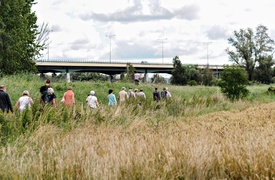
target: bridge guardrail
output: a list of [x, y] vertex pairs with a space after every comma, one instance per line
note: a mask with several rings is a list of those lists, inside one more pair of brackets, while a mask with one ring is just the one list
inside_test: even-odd
[[[44, 59], [40, 59], [35, 61], [36, 62], [61, 62], [78, 63], [96, 63], [113, 64], [123, 64], [127, 63], [134, 64], [145, 64], [143, 65], [149, 64], [147, 65], [152, 64], [163, 64], [170, 65], [173, 63], [160, 63], [144, 61], [137, 62], [125, 61], [114, 61], [110, 62], [109, 60], [103, 61], [105, 60], [79, 60], [63, 59], [50, 59], [52, 60]], [[144, 63], [145, 62], [147, 63]]]

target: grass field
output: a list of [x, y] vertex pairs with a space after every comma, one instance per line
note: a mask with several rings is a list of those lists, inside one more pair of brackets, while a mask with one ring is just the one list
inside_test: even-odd
[[[152, 93], [155, 86], [161, 89], [166, 85], [141, 84], [137, 88], [143, 88], [147, 96], [147, 100], [143, 102], [141, 107], [132, 102], [112, 108], [108, 107], [106, 98], [108, 89], [113, 87], [116, 95], [122, 86], [136, 88], [134, 85], [123, 83], [102, 83], [80, 82], [71, 83], [57, 82], [51, 83], [59, 99], [65, 91], [68, 85], [72, 85], [76, 94], [77, 104], [73, 111], [64, 108], [60, 103], [56, 109], [50, 107], [42, 108], [39, 104], [39, 87], [44, 84], [39, 78], [28, 75], [0, 78], [0, 84], [6, 84], [14, 104], [24, 90], [28, 89], [36, 102], [31, 111], [21, 114], [0, 114], [1, 132], [0, 179], [275, 179], [275, 173], [275, 136], [273, 132], [275, 127], [274, 100], [274, 95], [266, 93], [269, 86], [249, 86], [250, 93], [249, 98], [235, 102], [230, 102], [222, 95], [217, 87], [210, 87], [168, 86], [173, 97], [170, 101], [157, 103], [152, 101]], [[91, 89], [95, 90], [101, 106], [99, 109], [91, 112], [87, 110], [84, 100]]]

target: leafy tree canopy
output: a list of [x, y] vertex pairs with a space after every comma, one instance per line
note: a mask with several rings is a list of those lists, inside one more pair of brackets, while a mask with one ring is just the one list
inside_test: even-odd
[[213, 81], [213, 74], [211, 70], [209, 68], [209, 64], [207, 64], [207, 66], [203, 71], [202, 81], [203, 85], [207, 86], [211, 86]]
[[126, 77], [123, 77], [126, 82], [132, 82], [134, 78], [135, 70], [135, 69], [131, 63], [127, 63], [126, 66], [126, 73], [125, 71]]
[[227, 51], [228, 54], [231, 61], [232, 61], [238, 65], [245, 68], [248, 74], [249, 81], [254, 80], [255, 70], [255, 66], [260, 65], [265, 61], [261, 61], [262, 59], [266, 59], [266, 57], [273, 57], [270, 59], [273, 59], [274, 41], [269, 36], [267, 32], [268, 28], [262, 25], [259, 25], [256, 29], [255, 33], [251, 28], [243, 29], [238, 30], [240, 31], [234, 31], [234, 36], [228, 39], [228, 43], [232, 45], [233, 46], [233, 50], [229, 49]]
[[247, 83], [248, 85], [248, 78], [247, 73], [244, 69], [239, 66], [224, 66], [224, 69], [221, 75], [221, 79], [219, 83], [218, 84], [221, 88], [221, 92], [225, 94], [229, 99], [233, 100], [237, 100], [239, 99], [247, 96], [249, 91], [246, 88]]
[[175, 58], [173, 58], [173, 65], [174, 69], [172, 71], [171, 83], [177, 85], [185, 85], [187, 84], [186, 69], [183, 67], [181, 62], [178, 56], [175, 56]]
[[1, 73], [6, 74], [13, 74], [17, 72], [36, 72], [36, 66], [35, 68], [34, 58], [37, 53], [38, 44], [36, 42], [37, 30], [38, 26], [36, 24], [37, 18], [34, 12], [31, 11], [31, 6], [35, 4], [33, 0], [5, 0], [1, 1], [0, 12], [0, 67]]
[[151, 77], [151, 82], [155, 84], [159, 84], [157, 83], [161, 84], [165, 84], [166, 82], [165, 78], [161, 76], [158, 74], [154, 74], [152, 78]]

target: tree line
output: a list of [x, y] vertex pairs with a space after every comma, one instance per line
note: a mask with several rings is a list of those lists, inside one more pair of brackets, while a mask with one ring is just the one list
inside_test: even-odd
[[[247, 74], [248, 82], [254, 82], [268, 84], [275, 82], [275, 72], [273, 55], [274, 51], [274, 40], [271, 39], [267, 32], [268, 28], [262, 25], [259, 25], [254, 32], [252, 28], [242, 29], [238, 31], [234, 31], [234, 36], [227, 39], [232, 48], [225, 49], [233, 66], [239, 66], [240, 68], [244, 68]], [[172, 72], [172, 78], [171, 83], [176, 85], [199, 84], [208, 85], [212, 85], [215, 83], [215, 79], [212, 73], [207, 66], [201, 73], [196, 66], [183, 66], [178, 56], [173, 59], [174, 70]]]
[[37, 17], [35, 13], [31, 9], [34, 4], [35, 4], [35, 0], [0, 0], [0, 71], [0, 75], [6, 75], [13, 74], [21, 72], [31, 72], [36, 73], [37, 71], [35, 64], [35, 59], [41, 56], [41, 52], [46, 46], [46, 36], [47, 26], [43, 25], [40, 29], [37, 24]]
[[[29, 72], [38, 73], [35, 64], [35, 60], [41, 57], [41, 53], [47, 46], [47, 35], [49, 31], [47, 24], [43, 24], [40, 28], [37, 24], [37, 16], [32, 10], [32, 6], [36, 3], [35, 0], [0, 0], [0, 76], [24, 72]], [[274, 82], [275, 78], [275, 74], [273, 54], [274, 50], [274, 40], [272, 40], [268, 34], [268, 28], [262, 25], [258, 25], [254, 31], [252, 28], [242, 29], [234, 31], [233, 36], [228, 38], [228, 42], [231, 47], [226, 49], [229, 59], [233, 64], [245, 69], [248, 76], [248, 81], [268, 84]], [[171, 83], [177, 85], [195, 85], [199, 84], [204, 85], [212, 85], [216, 83], [217, 79], [213, 77], [213, 73], [207, 68], [202, 71], [196, 66], [183, 66], [178, 56], [174, 56], [173, 61], [174, 69], [172, 73]], [[97, 74], [90, 75], [90, 74], [81, 75], [77, 74], [76, 77], [83, 80], [89, 79], [100, 78], [105, 79]], [[134, 68], [127, 64], [127, 70], [125, 78], [132, 77], [133, 69]], [[163, 82], [164, 80], [159, 76], [155, 74], [153, 82]]]

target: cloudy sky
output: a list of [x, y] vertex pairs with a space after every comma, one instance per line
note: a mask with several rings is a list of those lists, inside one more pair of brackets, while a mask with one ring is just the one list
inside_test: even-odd
[[[238, 30], [249, 27], [254, 29], [261, 24], [268, 27], [268, 32], [271, 38], [275, 40], [275, 22], [273, 19], [275, 4], [275, 0], [266, 0], [262, 1], [252, 0], [148, 0], [40, 0], [33, 8], [37, 15], [39, 26], [43, 23], [48, 23], [52, 31], [49, 35], [50, 40], [49, 55], [49, 59], [79, 59], [100, 60], [109, 61], [110, 57], [110, 47], [112, 48], [111, 57], [113, 61], [125, 60], [130, 61], [143, 61], [165, 63], [171, 63], [174, 56], [179, 56], [183, 64], [206, 64], [208, 59], [209, 64], [216, 65], [229, 64], [228, 58], [225, 52], [225, 48], [230, 48], [227, 39], [232, 36], [234, 30]], [[43, 58], [48, 59], [47, 51], [46, 50]]]

